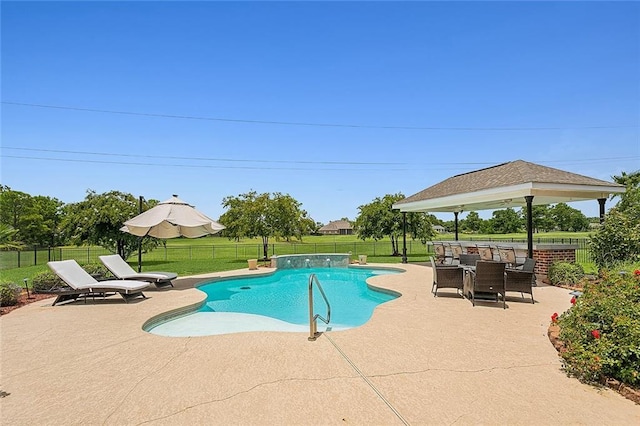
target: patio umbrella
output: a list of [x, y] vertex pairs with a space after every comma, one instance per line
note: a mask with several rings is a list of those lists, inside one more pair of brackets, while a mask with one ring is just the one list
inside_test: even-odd
[[226, 228], [219, 223], [211, 219], [175, 195], [173, 197], [156, 205], [152, 208], [131, 219], [126, 221], [120, 230], [140, 237], [149, 236], [165, 239], [178, 237], [197, 238], [205, 235], [214, 234]]
[[141, 237], [138, 252], [138, 273], [142, 268], [142, 255], [141, 242], [143, 237], [148, 236], [164, 239], [181, 237], [194, 238], [217, 233], [226, 227], [206, 216], [173, 194], [172, 198], [158, 204], [152, 208], [125, 222], [119, 230]]

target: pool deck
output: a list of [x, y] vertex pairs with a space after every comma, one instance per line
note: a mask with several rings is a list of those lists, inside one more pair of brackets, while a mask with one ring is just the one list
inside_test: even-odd
[[[177, 279], [175, 288], [147, 290], [148, 299], [126, 303], [118, 296], [86, 304], [79, 302], [52, 307], [53, 299], [32, 303], [0, 318], [0, 419], [1, 425], [154, 424], [164, 425], [225, 424], [261, 425], [320, 424], [400, 425], [449, 424], [640, 424], [640, 407], [612, 391], [584, 385], [562, 373], [560, 359], [546, 336], [551, 314], [570, 308], [569, 290], [543, 285], [534, 288], [535, 305], [522, 300], [517, 292], [508, 297], [506, 311], [501, 304], [484, 303], [475, 307], [445, 288], [437, 299], [430, 294], [431, 268], [409, 264], [404, 274], [376, 276], [369, 283], [397, 291], [404, 296], [377, 307], [371, 320], [361, 328], [323, 333], [315, 342], [308, 341], [306, 333], [256, 332], [185, 338], [158, 336], [142, 331], [142, 324], [154, 315], [203, 300], [204, 294], [192, 287], [205, 276]], [[264, 269], [211, 274], [223, 276], [270, 271]]]

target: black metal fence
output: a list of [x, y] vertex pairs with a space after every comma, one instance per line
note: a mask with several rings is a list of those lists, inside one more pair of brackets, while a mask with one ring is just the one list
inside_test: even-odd
[[[263, 246], [259, 244], [239, 244], [186, 245], [159, 247], [149, 252], [143, 253], [143, 261], [205, 260], [210, 259], [238, 259], [263, 258]], [[8, 269], [46, 264], [47, 261], [74, 259], [81, 263], [99, 263], [98, 255], [112, 254], [102, 247], [85, 246], [81, 247], [37, 247], [20, 251], [0, 251], [0, 269]], [[269, 256], [291, 254], [338, 253], [351, 253], [355, 256], [362, 254], [370, 256], [390, 256], [393, 249], [389, 240], [376, 241], [333, 242], [321, 243], [269, 243]], [[533, 244], [556, 243], [577, 245], [576, 258], [578, 263], [591, 263], [591, 257], [587, 248], [588, 238], [535, 238]], [[418, 241], [407, 240], [407, 255], [420, 255], [432, 253], [432, 248]], [[483, 238], [476, 241], [526, 243], [526, 239], [508, 238]], [[475, 241], [467, 236], [464, 241]]]

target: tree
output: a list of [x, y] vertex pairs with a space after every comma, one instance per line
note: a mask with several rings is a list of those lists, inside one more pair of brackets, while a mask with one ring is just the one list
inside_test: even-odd
[[[627, 174], [624, 170], [619, 176], [615, 175], [611, 177], [615, 182], [619, 184], [624, 185], [627, 190], [630, 189], [636, 188], [640, 186], [640, 170]], [[613, 197], [620, 195], [621, 194], [614, 194]], [[624, 192], [620, 197], [624, 196]]]
[[4, 224], [0, 223], [0, 250], [19, 250], [24, 248], [24, 244], [21, 242], [14, 239], [15, 235], [18, 231], [9, 225]]
[[14, 238], [28, 245], [52, 246], [60, 243], [59, 238], [58, 225], [61, 219], [63, 203], [54, 198], [43, 196], [32, 196], [26, 193], [12, 190], [8, 187], [0, 185], [0, 223], [10, 226], [16, 231]]
[[571, 232], [585, 231], [589, 229], [589, 222], [586, 216], [580, 211], [567, 205], [566, 203], [558, 203], [549, 210], [550, 215], [556, 228], [562, 231], [573, 231]]
[[636, 180], [629, 182], [617, 205], [606, 214], [603, 225], [590, 238], [589, 249], [596, 265], [601, 268], [611, 266], [618, 262], [636, 262], [640, 260], [640, 181]]
[[308, 218], [306, 212], [300, 208], [302, 204], [287, 194], [275, 193], [271, 194], [267, 193], [257, 194], [254, 190], [237, 196], [228, 196], [224, 198], [222, 204], [227, 210], [220, 216], [220, 222], [226, 227], [225, 235], [231, 239], [233, 238], [238, 240], [243, 237], [253, 238], [258, 237], [262, 238], [264, 259], [268, 258], [268, 243], [270, 237], [283, 238], [288, 241], [294, 236], [300, 238], [311, 230], [312, 219]]
[[488, 220], [491, 222], [491, 227], [495, 233], [518, 233], [523, 227], [523, 219], [516, 211], [511, 208], [493, 211], [492, 218]]
[[550, 206], [544, 205], [536, 205], [532, 207], [532, 226], [534, 232], [546, 231], [550, 231], [554, 228], [553, 221], [549, 207]]
[[474, 211], [470, 211], [467, 215], [465, 219], [461, 221], [460, 227], [471, 232], [476, 232], [480, 231], [482, 225], [483, 219], [480, 218], [478, 213]]
[[455, 230], [455, 221], [453, 220], [449, 220], [447, 221], [441, 221], [441, 225], [445, 228], [446, 232], [454, 232]]
[[414, 240], [418, 240], [425, 245], [428, 240], [432, 240], [435, 234], [433, 227], [433, 220], [435, 216], [426, 213], [418, 212], [406, 212], [406, 223], [407, 221], [406, 230], [408, 235]]
[[[68, 204], [64, 207], [66, 213], [61, 224], [62, 233], [74, 244], [79, 245], [87, 244], [100, 246], [112, 252], [117, 253], [125, 260], [138, 248], [140, 238], [119, 230], [125, 221], [134, 217], [139, 214], [139, 199], [131, 194], [113, 191], [97, 195], [95, 191], [88, 190], [85, 200], [77, 203]], [[152, 238], [143, 238], [142, 243], [143, 250], [151, 250], [160, 244], [158, 239]], [[143, 201], [143, 209], [146, 210], [157, 203], [157, 200]]]
[[[393, 210], [391, 205], [405, 198], [403, 194], [398, 193], [396, 194], [388, 194], [381, 198], [377, 197], [371, 203], [359, 206], [360, 213], [355, 222], [356, 231], [361, 239], [372, 238], [376, 241], [388, 236], [391, 241], [393, 256], [399, 256], [399, 239], [402, 235], [403, 231], [403, 222], [402, 213], [398, 210]], [[423, 213], [409, 212], [407, 215], [407, 230], [411, 235], [412, 238], [425, 241], [432, 238], [434, 234], [429, 217]]]

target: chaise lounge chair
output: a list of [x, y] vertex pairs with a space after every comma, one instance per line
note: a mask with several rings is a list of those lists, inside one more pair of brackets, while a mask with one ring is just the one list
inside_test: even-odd
[[149, 286], [149, 282], [125, 280], [125, 281], [118, 280], [98, 281], [88, 273], [74, 260], [66, 260], [64, 261], [51, 261], [47, 263], [50, 269], [69, 286], [72, 290], [63, 291], [59, 293], [52, 305], [70, 300], [75, 300], [79, 297], [85, 297], [85, 303], [88, 296], [95, 298], [96, 295], [105, 297], [110, 293], [119, 293], [127, 303], [129, 299], [140, 296], [146, 298], [141, 291]]
[[109, 255], [99, 256], [100, 260], [111, 273], [118, 279], [124, 280], [129, 279], [144, 281], [153, 283], [158, 287], [169, 285], [173, 287], [172, 280], [177, 278], [177, 274], [168, 272], [151, 272], [137, 273], [126, 261], [116, 254], [114, 255]]

